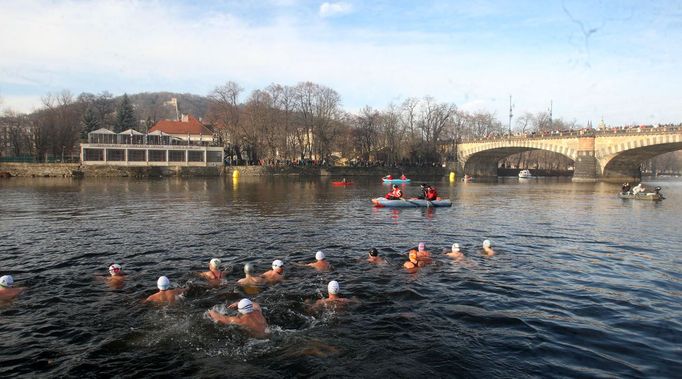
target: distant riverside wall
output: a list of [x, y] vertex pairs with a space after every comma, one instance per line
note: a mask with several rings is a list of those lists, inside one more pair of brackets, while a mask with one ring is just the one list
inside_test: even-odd
[[29, 163], [0, 163], [0, 174], [4, 174], [4, 176], [31, 177], [69, 177], [73, 176], [73, 171], [78, 170], [79, 164], [51, 164]]
[[61, 164], [57, 163], [53, 164], [27, 163], [0, 163], [0, 176], [31, 177], [142, 177], [185, 176], [220, 176], [224, 174], [224, 167], [183, 167], [179, 166], [157, 167], [138, 167], [110, 166], [102, 165], [88, 166], [77, 164]]
[[449, 173], [449, 169], [438, 167], [413, 167], [403, 169], [380, 167], [310, 167], [288, 166], [238, 166], [216, 167], [190, 167], [178, 166], [156, 167], [136, 167], [97, 165], [63, 164], [57, 163], [0, 163], [0, 176], [31, 177], [157, 177], [171, 176], [192, 177], [203, 177], [232, 176], [234, 170], [238, 170], [240, 176], [329, 176], [340, 177], [367, 176], [382, 177], [389, 173], [396, 177], [403, 173], [408, 177], [419, 176], [443, 176]]

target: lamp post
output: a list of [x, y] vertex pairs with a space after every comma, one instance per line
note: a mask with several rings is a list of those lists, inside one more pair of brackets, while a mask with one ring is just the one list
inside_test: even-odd
[[510, 97], [509, 108], [509, 122], [508, 126], [509, 130], [509, 137], [511, 138], [512, 133], [511, 132], [511, 123], [513, 115], [512, 110], [512, 97], [510, 94], [509, 99]]

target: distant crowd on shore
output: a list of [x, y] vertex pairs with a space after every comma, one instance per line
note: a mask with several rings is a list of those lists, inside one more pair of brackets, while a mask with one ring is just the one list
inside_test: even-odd
[[[224, 163], [228, 166], [245, 166], [243, 165], [256, 166], [285, 167], [308, 167], [312, 168], [329, 167], [337, 166], [332, 162], [325, 159], [320, 160], [308, 159], [299, 159], [295, 160], [285, 159], [268, 159], [254, 160], [250, 161], [246, 160], [226, 159]], [[439, 167], [440, 162], [414, 162], [406, 160], [391, 163], [381, 160], [373, 160], [353, 159], [348, 161], [345, 167], [364, 168], [371, 168], [375, 167], [388, 168], [416, 168]]]

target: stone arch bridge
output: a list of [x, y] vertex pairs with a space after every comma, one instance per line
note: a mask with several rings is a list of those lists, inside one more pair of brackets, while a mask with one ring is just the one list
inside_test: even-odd
[[562, 133], [556, 135], [536, 136], [517, 136], [467, 141], [457, 144], [458, 169], [465, 174], [478, 177], [487, 177], [496, 176], [499, 161], [513, 154], [535, 150], [544, 150], [563, 155], [575, 161], [573, 181], [593, 181], [597, 180], [620, 181], [635, 181], [640, 179], [641, 175], [640, 169], [641, 163], [658, 155], [682, 149], [682, 127], [652, 128], [582, 133], [578, 132]]

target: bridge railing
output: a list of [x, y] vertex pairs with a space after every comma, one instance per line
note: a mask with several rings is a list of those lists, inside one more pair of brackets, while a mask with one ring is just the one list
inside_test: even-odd
[[462, 138], [461, 143], [483, 143], [499, 141], [517, 141], [539, 139], [558, 139], [579, 137], [592, 136], [600, 136], [604, 137], [617, 135], [620, 136], [653, 135], [682, 133], [682, 126], [663, 126], [659, 127], [653, 126], [647, 127], [611, 128], [597, 129], [599, 130], [590, 129], [572, 130], [545, 132], [537, 132], [522, 134], [516, 134], [512, 135], [506, 134], [493, 135], [481, 138]]

